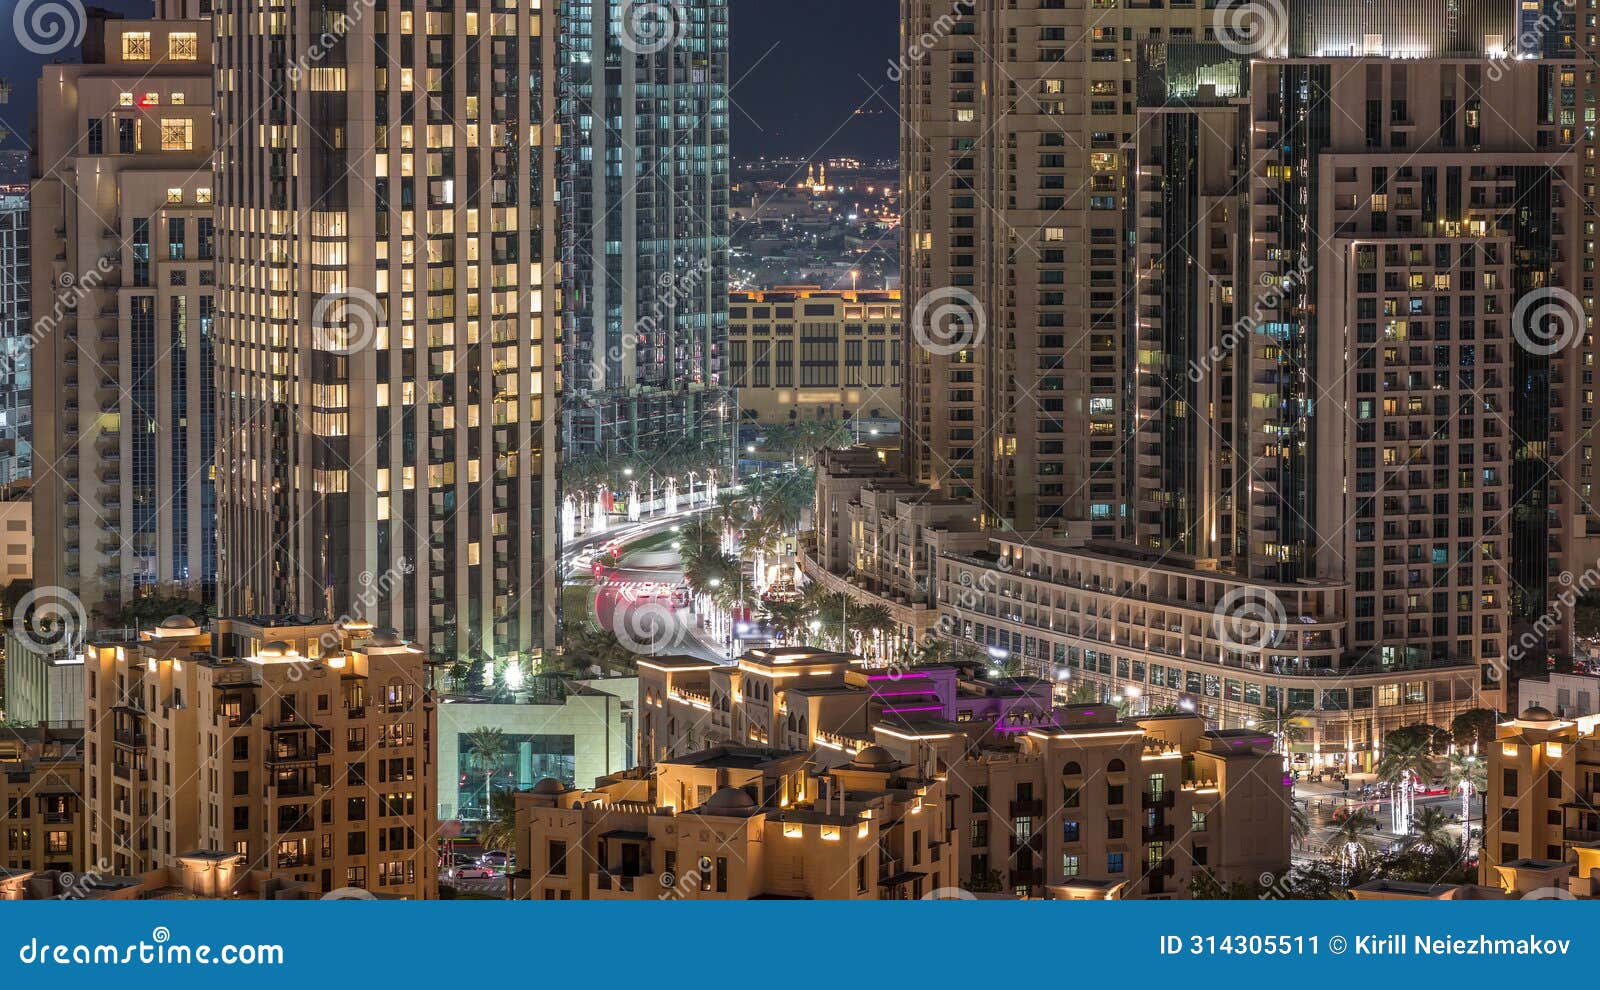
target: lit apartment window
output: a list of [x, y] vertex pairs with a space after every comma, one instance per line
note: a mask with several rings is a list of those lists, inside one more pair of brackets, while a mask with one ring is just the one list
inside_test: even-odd
[[161, 146], [163, 151], [187, 151], [193, 149], [193, 121], [187, 118], [177, 119], [164, 118], [161, 122]]
[[193, 61], [198, 59], [198, 52], [197, 35], [192, 32], [174, 32], [169, 35], [169, 58], [176, 61]]
[[181, 188], [174, 187], [167, 190], [167, 204], [181, 204], [183, 200], [183, 192]]
[[122, 56], [125, 61], [147, 61], [151, 58], [150, 49], [150, 36], [148, 32], [127, 32], [122, 35]]

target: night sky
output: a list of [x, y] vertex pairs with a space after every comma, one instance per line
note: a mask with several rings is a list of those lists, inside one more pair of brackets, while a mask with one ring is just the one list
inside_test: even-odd
[[[892, 157], [897, 153], [896, 87], [887, 79], [887, 67], [898, 51], [899, 0], [731, 0], [734, 156], [741, 160], [770, 154], [795, 157], [837, 153], [862, 157]], [[12, 85], [11, 101], [0, 110], [10, 135], [0, 147], [22, 148], [31, 128], [37, 78], [46, 59], [21, 49], [10, 28], [17, 0], [0, 0], [0, 76]], [[144, 0], [91, 0], [88, 4], [147, 17], [152, 6]]]

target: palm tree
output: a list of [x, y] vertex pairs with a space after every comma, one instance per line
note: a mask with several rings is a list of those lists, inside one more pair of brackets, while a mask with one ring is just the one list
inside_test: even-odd
[[856, 606], [850, 617], [850, 632], [856, 637], [858, 654], [866, 655], [868, 641], [876, 643], [881, 636], [893, 635], [899, 628], [889, 608], [883, 604], [874, 603]]
[[515, 798], [513, 792], [501, 791], [493, 794], [490, 800], [490, 820], [480, 831], [478, 837], [479, 844], [486, 850], [510, 852], [514, 850], [516, 825], [515, 818]]
[[1310, 836], [1310, 825], [1309, 816], [1305, 804], [1298, 800], [1291, 798], [1289, 805], [1289, 822], [1291, 839], [1294, 847], [1304, 849]]
[[1378, 819], [1371, 812], [1364, 810], [1355, 810], [1336, 826], [1327, 844], [1327, 853], [1339, 863], [1342, 882], [1348, 882], [1351, 875], [1376, 858], [1377, 846], [1374, 834], [1379, 827]]
[[1376, 773], [1379, 779], [1397, 785], [1409, 771], [1417, 780], [1430, 780], [1436, 769], [1434, 757], [1428, 745], [1420, 739], [1391, 736], [1377, 764]]
[[481, 727], [470, 732], [467, 738], [469, 756], [485, 777], [485, 793], [483, 810], [485, 817], [489, 815], [493, 793], [493, 777], [498, 768], [500, 760], [510, 751], [511, 745], [502, 729], [488, 727]]
[[1302, 710], [1292, 709], [1281, 711], [1269, 708], [1263, 708], [1258, 711], [1257, 718], [1258, 724], [1270, 728], [1276, 741], [1279, 752], [1287, 757], [1295, 743], [1303, 742], [1306, 737], [1306, 730], [1303, 720], [1306, 713]]
[[805, 627], [808, 613], [802, 601], [775, 599], [763, 601], [761, 608], [763, 621], [772, 627], [786, 639], [792, 639]]
[[1414, 831], [1403, 840], [1404, 847], [1430, 853], [1441, 851], [1456, 845], [1455, 838], [1448, 832], [1448, 826], [1453, 823], [1452, 817], [1439, 808], [1430, 806], [1422, 809], [1414, 816], [1412, 826]]

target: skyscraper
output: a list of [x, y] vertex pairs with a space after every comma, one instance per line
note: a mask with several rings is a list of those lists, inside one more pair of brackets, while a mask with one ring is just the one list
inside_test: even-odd
[[729, 187], [728, 3], [724, 0], [598, 0], [563, 5], [562, 157], [564, 316], [564, 442], [568, 457], [699, 447], [711, 466], [728, 463], [737, 415], [727, 376]]
[[1570, 614], [1552, 616], [1561, 571], [1581, 572], [1593, 562], [1591, 531], [1600, 529], [1583, 473], [1591, 458], [1592, 360], [1582, 232], [1592, 213], [1580, 173], [1582, 148], [1592, 139], [1568, 110], [1580, 100], [1572, 57], [1525, 35], [1520, 59], [1502, 49], [1513, 23], [1511, 9], [1477, 8], [1454, 18], [1396, 4], [1375, 21], [1369, 8], [1292, 5], [1288, 49], [1258, 50], [1237, 40], [1146, 44], [1137, 148], [1133, 533], [1142, 547], [1218, 565], [1247, 578], [1281, 582], [1324, 580], [1344, 584], [1350, 650], [1383, 668], [1478, 663], [1488, 690], [1499, 691], [1498, 672], [1518, 659], [1510, 638], [1537, 624], [1537, 648], [1569, 649]]
[[231, 0], [217, 8], [219, 474], [221, 599], [227, 612], [351, 615], [398, 628], [442, 658], [543, 648], [554, 633], [554, 468], [558, 299], [552, 87], [556, 62], [556, 4], [453, 2], [422, 9], [292, 5], [269, 14]]
[[161, 4], [160, 20], [89, 19], [82, 64], [51, 64], [39, 88], [38, 132], [31, 199], [34, 402], [36, 584], [66, 588], [90, 606], [155, 590], [209, 600], [216, 584], [212, 451], [213, 220], [211, 26], [192, 2]]
[[1127, 468], [1122, 439], [1129, 420], [1126, 269], [1131, 262], [1129, 174], [1125, 148], [1135, 131], [1135, 39], [1204, 34], [1214, 14], [1209, 8], [1029, 3], [998, 7], [961, 0], [905, 5], [908, 48], [895, 72], [901, 84], [903, 235], [907, 378], [904, 446], [912, 479], [959, 498], [977, 498], [990, 522], [1006, 521], [1022, 532], [1066, 530], [1095, 538], [1115, 538], [1125, 533]]

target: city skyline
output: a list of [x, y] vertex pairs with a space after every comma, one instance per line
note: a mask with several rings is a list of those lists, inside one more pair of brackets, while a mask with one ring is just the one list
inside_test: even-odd
[[905, 0], [897, 6], [771, 5], [754, 15], [749, 0], [441, 0], [427, 4], [158, 0], [140, 17], [54, 0], [17, 0], [11, 39], [36, 54], [38, 140], [28, 201], [8, 200], [6, 305], [32, 310], [4, 350], [32, 358], [0, 377], [0, 427], [32, 425], [32, 478], [0, 488], [0, 899], [1005, 900], [1499, 900], [1600, 898], [1600, 512], [1594, 503], [1597, 230], [1595, 12], [1498, 0], [1253, 0], [1216, 6], [1086, 0]]

